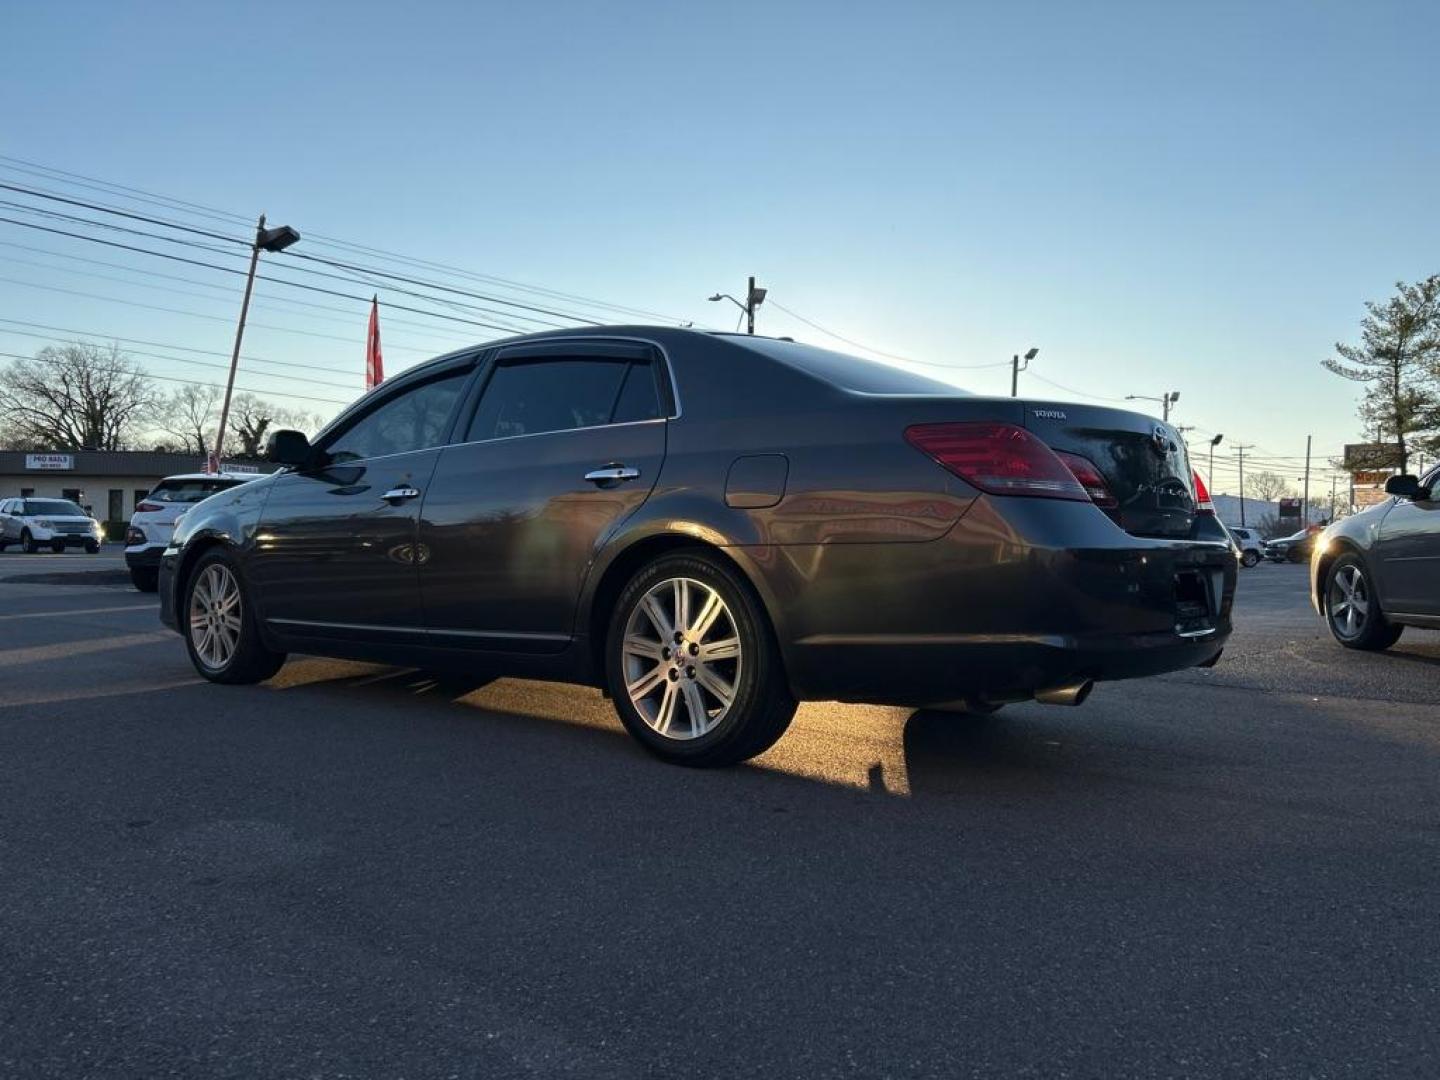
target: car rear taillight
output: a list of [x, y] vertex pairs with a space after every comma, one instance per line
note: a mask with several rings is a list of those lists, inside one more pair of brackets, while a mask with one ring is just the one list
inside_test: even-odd
[[126, 546], [133, 546], [145, 543], [147, 538], [145, 533], [140, 529], [132, 525], [127, 527], [125, 539]]
[[1196, 513], [1214, 514], [1214, 505], [1205, 483], [1198, 471], [1192, 471], [1196, 502]]
[[158, 503], [143, 501], [135, 507], [135, 512], [155, 512], [163, 509], [163, 505]]
[[913, 425], [904, 431], [907, 441], [974, 487], [991, 494], [1036, 496], [1089, 502], [1090, 496], [1073, 473], [1045, 443], [1025, 429], [1011, 424], [995, 422], [958, 422]]
[[1110, 489], [1104, 477], [1093, 463], [1083, 456], [1063, 451], [1054, 451], [1060, 460], [1067, 466], [1095, 504], [1102, 509], [1111, 510], [1118, 508], [1119, 502]]

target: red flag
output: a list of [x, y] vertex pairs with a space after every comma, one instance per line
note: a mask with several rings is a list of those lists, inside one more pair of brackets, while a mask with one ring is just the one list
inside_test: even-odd
[[383, 381], [384, 376], [378, 316], [378, 294], [372, 301], [372, 310], [369, 321], [366, 351], [366, 391], [372, 389]]

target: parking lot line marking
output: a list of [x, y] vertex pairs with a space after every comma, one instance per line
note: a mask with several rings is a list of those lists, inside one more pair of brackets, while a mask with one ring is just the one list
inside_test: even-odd
[[0, 668], [17, 667], [25, 664], [73, 658], [77, 656], [172, 641], [174, 636], [167, 630], [134, 633], [77, 642], [65, 642], [48, 645], [25, 647], [0, 652]]
[[85, 615], [127, 611], [150, 610], [157, 610], [155, 605], [150, 604], [120, 606], [60, 611], [53, 611], [0, 615], [0, 621], [46, 617], [60, 617], [74, 615]]

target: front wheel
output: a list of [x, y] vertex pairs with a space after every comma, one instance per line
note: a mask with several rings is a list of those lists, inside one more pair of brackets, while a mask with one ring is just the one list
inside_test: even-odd
[[1336, 640], [1347, 648], [1370, 651], [1380, 651], [1388, 648], [1400, 638], [1404, 627], [1389, 622], [1385, 617], [1369, 579], [1367, 570], [1359, 556], [1352, 553], [1343, 555], [1334, 562], [1327, 575], [1324, 595], [1326, 622]]
[[764, 752], [784, 734], [798, 706], [787, 683], [768, 617], [746, 581], [729, 565], [706, 553], [687, 553], [663, 556], [639, 572], [625, 588], [612, 614], [606, 644], [606, 681], [621, 720], [631, 735], [654, 755], [675, 763], [706, 767], [734, 764]]
[[1241, 563], [1246, 568], [1252, 568], [1259, 563], [1259, 554], [1252, 550], [1248, 550], [1242, 553]]
[[28, 554], [35, 554], [39, 552], [40, 546], [28, 529], [22, 531], [21, 540], [24, 552]]
[[197, 671], [208, 680], [219, 683], [240, 684], [260, 682], [275, 674], [285, 662], [285, 654], [269, 650], [260, 638], [254, 612], [245, 595], [239, 570], [234, 558], [222, 548], [203, 554], [189, 579], [184, 602], [179, 608], [188, 652]]
[[85, 548], [86, 552], [90, 554], [98, 554], [100, 551], [100, 543], [91, 541], [86, 543]]

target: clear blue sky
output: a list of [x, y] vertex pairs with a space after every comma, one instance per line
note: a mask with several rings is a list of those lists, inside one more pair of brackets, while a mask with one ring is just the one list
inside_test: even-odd
[[[739, 292], [752, 271], [780, 303], [861, 343], [930, 362], [983, 365], [1038, 344], [1034, 374], [1096, 396], [1182, 392], [1173, 420], [1262, 446], [1256, 455], [1301, 455], [1308, 432], [1323, 452], [1357, 436], [1354, 388], [1318, 368], [1334, 340], [1353, 338], [1365, 299], [1385, 296], [1393, 281], [1440, 273], [1440, 8], [1426, 3], [1052, 4], [620, 3], [388, 4], [9, 4], [0, 18], [0, 153], [249, 214], [263, 210], [302, 229], [730, 327], [735, 313], [703, 301], [715, 289]], [[0, 315], [224, 351], [234, 294], [205, 301], [13, 262], [61, 264], [56, 258], [0, 246], [0, 276], [214, 313], [212, 322], [0, 282]], [[352, 338], [344, 342], [255, 330], [247, 352], [343, 367], [359, 389], [364, 314], [323, 324], [260, 301], [254, 319]], [[418, 332], [387, 325], [390, 370], [485, 332]], [[978, 392], [1008, 392], [1006, 368], [958, 371], [953, 378]], [[774, 309], [761, 309], [761, 329], [837, 345]], [[0, 239], [78, 253], [80, 248], [0, 224]], [[40, 342], [0, 333], [0, 350], [25, 353]], [[1065, 398], [1067, 393], [1022, 375], [1024, 393]], [[276, 397], [286, 384], [249, 378]], [[150, 265], [90, 249], [88, 257]]]

